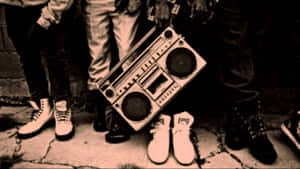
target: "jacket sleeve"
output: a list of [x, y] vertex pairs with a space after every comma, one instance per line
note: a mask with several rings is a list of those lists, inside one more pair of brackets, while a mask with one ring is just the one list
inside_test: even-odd
[[69, 9], [73, 3], [74, 0], [50, 0], [47, 5], [43, 8], [42, 9], [41, 15], [37, 22], [39, 25], [46, 29], [47, 29], [53, 24], [57, 24], [60, 22], [63, 12]]

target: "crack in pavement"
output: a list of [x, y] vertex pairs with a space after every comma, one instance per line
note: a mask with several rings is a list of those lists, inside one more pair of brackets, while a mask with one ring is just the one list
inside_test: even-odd
[[75, 168], [77, 167], [67, 163], [57, 163], [45, 162], [33, 160], [21, 160], [21, 162], [26, 162], [34, 164], [47, 165], [59, 165], [69, 167]]
[[84, 168], [85, 169], [85, 168], [94, 169], [101, 169], [98, 167], [85, 165], [81, 166], [80, 164], [80, 166], [76, 166], [71, 164], [65, 163], [61, 163], [53, 162], [55, 163], [45, 161], [45, 162], [33, 160], [22, 160], [19, 162], [26, 162], [34, 164], [45, 165], [54, 165], [58, 166], [57, 165], [61, 166], [72, 167], [74, 169], [80, 169]]
[[211, 152], [210, 152], [209, 156], [208, 156], [204, 158], [205, 160], [216, 156], [217, 155], [222, 153], [226, 153], [234, 160], [240, 164], [242, 168], [253, 168], [255, 167], [247, 166], [249, 165], [243, 163], [241, 159], [240, 159], [235, 155], [229, 152], [228, 150], [222, 141], [223, 136], [220, 133], [224, 132], [222, 131], [214, 131], [207, 127], [201, 127], [203, 128], [209, 132], [213, 133], [216, 137], [217, 135], [217, 140], [219, 143], [219, 145], [217, 146], [220, 151], [214, 152], [215, 151]]
[[9, 138], [15, 137], [13, 138], [15, 138], [15, 142], [17, 146], [15, 147], [13, 155], [14, 158], [20, 158], [20, 160], [23, 155], [25, 153], [21, 151], [22, 149], [22, 141], [19, 137], [18, 139], [17, 132], [18, 129], [16, 127], [16, 132], [9, 136]]
[[55, 141], [57, 139], [53, 138], [52, 139], [51, 141], [50, 139], [50, 143], [49, 141], [47, 149], [45, 153], [42, 157], [41, 157], [39, 161], [41, 162], [45, 159], [46, 159], [47, 156], [51, 149], [52, 145]]

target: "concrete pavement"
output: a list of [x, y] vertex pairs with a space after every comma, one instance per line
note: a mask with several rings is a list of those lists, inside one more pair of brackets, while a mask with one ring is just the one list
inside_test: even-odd
[[[94, 132], [92, 125], [92, 121], [94, 114], [84, 112], [80, 113], [74, 113], [73, 120], [76, 126], [76, 132], [73, 139], [66, 141], [59, 141], [55, 139], [53, 122], [37, 136], [29, 139], [21, 140], [16, 137], [17, 124], [25, 123], [30, 117], [30, 108], [26, 107], [0, 107], [0, 118], [5, 119], [12, 119], [11, 128], [0, 131], [0, 166], [16, 168], [62, 168], [85, 169], [108, 168], [199, 168], [196, 162], [189, 166], [183, 166], [178, 164], [171, 153], [167, 163], [160, 165], [156, 165], [149, 161], [146, 154], [146, 146], [150, 138], [146, 130], [144, 130], [132, 135], [129, 141], [119, 144], [112, 144], [106, 143], [104, 137], [106, 132], [100, 133]], [[195, 121], [194, 129], [199, 139], [198, 148], [200, 152], [202, 164], [201, 168], [300, 168], [300, 155], [289, 146], [279, 130], [280, 123], [287, 118], [286, 116], [270, 115], [266, 116], [269, 137], [274, 145], [278, 155], [277, 161], [271, 165], [265, 165], [257, 161], [249, 154], [249, 150], [246, 148], [238, 151], [234, 151], [228, 148], [224, 143], [224, 129], [223, 116], [215, 114], [201, 114]]]

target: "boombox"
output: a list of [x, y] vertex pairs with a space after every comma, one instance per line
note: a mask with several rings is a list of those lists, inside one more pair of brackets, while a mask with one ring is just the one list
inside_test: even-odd
[[[183, 37], [175, 32], [173, 28], [168, 27], [143, 50], [133, 58], [128, 56], [122, 60], [119, 64], [115, 66], [110, 74], [100, 83], [99, 88], [107, 100], [111, 103], [114, 108], [127, 122], [134, 130], [138, 131], [144, 126], [175, 97], [177, 93], [185, 87], [200, 71], [206, 64], [205, 60], [185, 41]], [[125, 68], [126, 62], [128, 66]]]

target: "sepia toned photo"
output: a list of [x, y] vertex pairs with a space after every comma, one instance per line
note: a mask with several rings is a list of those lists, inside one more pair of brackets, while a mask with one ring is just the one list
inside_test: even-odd
[[114, 168], [119, 169], [187, 168], [300, 168], [300, 13], [295, 2], [269, 2], [233, 0], [0, 0], [0, 168], [7, 169], [39, 168], [86, 169]]

